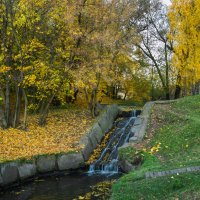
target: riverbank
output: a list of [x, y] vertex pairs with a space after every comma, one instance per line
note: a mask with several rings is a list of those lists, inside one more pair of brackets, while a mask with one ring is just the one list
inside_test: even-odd
[[[147, 172], [159, 172], [194, 166], [200, 166], [200, 122], [199, 118], [200, 114], [200, 96], [193, 96], [184, 98], [169, 104], [155, 104], [155, 105], [151, 114], [151, 119], [145, 139], [140, 144], [135, 144], [131, 147], [127, 147], [130, 149], [124, 151], [124, 155], [129, 160], [134, 157], [135, 150], [142, 153], [142, 165], [128, 174], [121, 178], [113, 186], [112, 191], [113, 191], [111, 199], [116, 200], [127, 199], [125, 200], [144, 199], [197, 199], [200, 195], [200, 177], [199, 172], [194, 172], [169, 174], [163, 177], [148, 178], [146, 175]], [[132, 147], [134, 150], [130, 150]]]
[[[100, 143], [106, 132], [111, 129], [113, 125], [113, 123], [119, 112], [119, 108], [115, 105], [111, 105], [104, 108], [101, 113], [93, 122], [88, 129], [84, 129], [85, 125], [81, 127], [81, 123], [76, 127], [80, 127], [80, 132], [84, 132], [84, 135], [79, 136], [74, 140], [79, 149], [74, 149], [70, 151], [60, 152], [55, 152], [46, 154], [34, 155], [30, 157], [23, 157], [16, 160], [6, 161], [0, 163], [0, 189], [11, 185], [23, 182], [26, 180], [41, 174], [46, 173], [57, 171], [62, 171], [78, 169], [85, 166], [85, 163], [88, 159], [90, 155], [93, 151]], [[71, 143], [64, 142], [65, 146], [68, 147]], [[84, 118], [81, 119], [85, 124]], [[67, 131], [64, 128], [63, 131]], [[38, 146], [35, 147], [38, 148]]]

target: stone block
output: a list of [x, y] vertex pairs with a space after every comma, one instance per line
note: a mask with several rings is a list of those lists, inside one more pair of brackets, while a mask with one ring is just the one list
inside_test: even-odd
[[154, 176], [153, 172], [150, 172], [149, 175], [150, 178], [154, 178]]
[[120, 159], [119, 161], [119, 165], [123, 172], [127, 173], [135, 169], [136, 167], [130, 163], [128, 161], [124, 159]]
[[192, 171], [190, 167], [188, 167], [187, 170], [187, 172], [191, 172]]
[[130, 138], [129, 141], [131, 143], [136, 143], [138, 139], [138, 137], [134, 136]]
[[18, 167], [20, 179], [22, 180], [33, 176], [36, 175], [36, 165], [32, 163], [31, 164], [27, 163], [25, 163], [19, 166]]
[[144, 105], [143, 110], [141, 115], [144, 117], [149, 117], [149, 116], [151, 112], [151, 110], [155, 104], [155, 102], [148, 102]]
[[176, 174], [177, 172], [175, 168], [174, 170], [170, 170], [171, 175], [172, 174]]
[[88, 136], [90, 140], [92, 145], [92, 149], [95, 149], [97, 147], [98, 143], [98, 142], [95, 136], [95, 132], [91, 132]]
[[3, 179], [1, 173], [0, 175], [0, 186], [4, 185], [3, 184]]
[[134, 134], [134, 136], [137, 136], [138, 135], [141, 128], [141, 125], [136, 125], [138, 126], [134, 126], [131, 128], [131, 132], [135, 133]]
[[59, 156], [57, 160], [59, 170], [61, 170], [76, 169], [84, 165], [84, 161], [83, 157], [81, 153], [73, 153], [71, 154], [67, 154]]
[[184, 169], [182, 167], [181, 169], [177, 169], [177, 173], [184, 173]]
[[99, 118], [98, 122], [101, 129], [103, 133], [107, 132], [108, 130], [112, 128], [113, 124], [113, 123], [119, 112], [119, 109], [117, 105], [111, 105], [113, 106], [108, 106], [104, 109], [103, 113], [99, 116]]
[[[95, 140], [93, 139], [91, 138], [95, 138], [98, 144], [100, 143], [104, 135], [99, 125], [96, 123], [93, 127], [91, 131], [90, 136], [91, 140]], [[95, 147], [96, 149], [96, 146]]]
[[142, 124], [143, 120], [142, 118], [138, 117], [137, 117], [134, 122], [134, 126], [136, 126]]
[[93, 150], [93, 146], [91, 141], [89, 137], [88, 136], [84, 136], [80, 141], [80, 145], [83, 145], [83, 147], [81, 151], [84, 159], [86, 161], [88, 160]]
[[15, 182], [18, 180], [19, 180], [19, 175], [18, 168], [16, 163], [10, 163], [3, 165], [1, 168], [1, 172], [3, 183], [3, 185], [7, 185]]
[[113, 122], [114, 120], [118, 115], [119, 113], [119, 109], [117, 105], [110, 105], [112, 106], [108, 106], [106, 111], [107, 113], [108, 118], [112, 120]]
[[43, 156], [39, 156], [37, 159], [36, 164], [38, 172], [43, 173], [52, 171], [56, 170], [56, 156], [54, 155], [47, 155]]
[[150, 172], [146, 172], [145, 175], [146, 178], [150, 178]]
[[197, 166], [193, 168], [197, 169], [195, 170], [198, 171], [200, 170], [200, 166]]
[[98, 121], [98, 123], [103, 133], [107, 132], [112, 124], [111, 122], [112, 121], [108, 119], [107, 114], [105, 111], [100, 117]]
[[162, 177], [163, 176], [162, 172], [158, 172], [157, 175], [158, 177]]

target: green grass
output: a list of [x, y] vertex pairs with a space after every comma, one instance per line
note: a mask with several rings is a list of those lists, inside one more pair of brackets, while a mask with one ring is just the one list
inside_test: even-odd
[[[145, 172], [150, 171], [160, 171], [179, 168], [187, 166], [196, 166], [200, 165], [200, 96], [194, 96], [181, 99], [167, 107], [166, 106], [158, 105], [154, 108], [152, 115], [156, 116], [156, 118], [158, 125], [156, 128], [154, 136], [146, 147], [149, 149], [161, 142], [161, 145], [158, 153], [152, 156], [147, 154], [145, 156], [145, 160], [140, 168], [122, 177], [113, 185], [112, 190], [113, 191], [111, 199], [116, 200], [124, 199], [128, 200], [137, 199], [200, 199], [200, 174], [189, 173], [173, 176], [171, 179], [171, 176], [153, 179], [144, 179]], [[123, 156], [130, 160], [130, 155], [131, 149], [125, 152]]]
[[183, 175], [176, 175], [170, 176], [154, 179], [142, 179], [135, 181], [131, 180], [131, 177], [127, 180], [120, 184], [115, 184], [115, 190], [119, 190], [118, 194], [114, 193], [112, 197], [113, 200], [131, 200], [136, 199], [134, 200], [144, 199], [153, 200], [157, 199], [161, 200], [172, 199], [181, 199], [179, 200], [185, 199], [189, 200], [189, 199], [193, 200], [194, 199], [199, 199], [200, 195], [200, 174], [185, 174]]

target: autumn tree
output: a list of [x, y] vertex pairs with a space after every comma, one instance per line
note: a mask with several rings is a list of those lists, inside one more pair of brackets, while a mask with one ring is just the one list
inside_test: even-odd
[[132, 42], [138, 40], [135, 29], [130, 24], [136, 12], [139, 1], [134, 2], [129, 0], [122, 1], [118, 0], [105, 1], [101, 0], [80, 0], [76, 1], [66, 0], [57, 0], [53, 1], [49, 0], [2, 0], [0, 3], [0, 28], [1, 34], [0, 38], [1, 44], [0, 53], [0, 122], [2, 127], [6, 128], [11, 126], [16, 127], [20, 126], [26, 130], [28, 111], [29, 108], [34, 108], [35, 112], [39, 113], [39, 125], [45, 125], [48, 112], [54, 98], [64, 102], [66, 95], [73, 95], [73, 88], [81, 89], [84, 92], [87, 103], [92, 115], [95, 116], [95, 111], [99, 95], [104, 85], [116, 87], [118, 84], [127, 94], [131, 89], [132, 81], [134, 70], [137, 65], [133, 58], [132, 49]]
[[[130, 42], [131, 37], [128, 37], [128, 24], [130, 20], [135, 4], [131, 1], [124, 1], [114, 0], [109, 2], [101, 1], [95, 1], [92, 3], [88, 1], [84, 1], [84, 7], [82, 11], [80, 23], [81, 31], [83, 34], [80, 41], [79, 46], [80, 55], [82, 59], [77, 69], [79, 70], [79, 77], [76, 76], [77, 72], [78, 71], [74, 71], [76, 79], [76, 85], [84, 90], [89, 109], [90, 109], [93, 116], [95, 115], [94, 111], [97, 103], [101, 85], [107, 82], [107, 85], [114, 83], [113, 78], [114, 78], [113, 74], [118, 70], [118, 66], [116, 64], [116, 59], [120, 53], [124, 55], [124, 57], [128, 57], [124, 54], [128, 53], [128, 42]], [[134, 31], [129, 29], [129, 33]], [[81, 72], [79, 69], [81, 68]]]
[[180, 90], [182, 87], [182, 91], [185, 95], [190, 94], [194, 94], [199, 91], [198, 86], [199, 88], [200, 68], [200, 57], [199, 59], [200, 49], [199, 45], [200, 41], [200, 30], [199, 26], [200, 22], [200, 18], [199, 14], [200, 8], [200, 0], [180, 0], [182, 1], [173, 0], [170, 9], [169, 13], [170, 25], [171, 30], [170, 33], [170, 38], [175, 41], [174, 53], [173, 58], [173, 64], [176, 68], [177, 72], [177, 87], [179, 88], [179, 92], [177, 93], [177, 97], [180, 96]]
[[[26, 126], [27, 108], [28, 100], [27, 93], [33, 93], [29, 99], [29, 100], [36, 99], [37, 101], [41, 116], [39, 122], [41, 124], [45, 124], [45, 120], [48, 113], [49, 106], [56, 94], [62, 98], [70, 79], [69, 71], [73, 64], [72, 52], [76, 42], [74, 38], [77, 34], [76, 27], [71, 26], [71, 21], [74, 20], [75, 6], [59, 0], [54, 2], [46, 0], [40, 1], [21, 1], [2, 1], [1, 4], [2, 15], [1, 34], [2, 49], [1, 66], [3, 70], [2, 72], [4, 77], [1, 86], [1, 95], [3, 99], [3, 110], [5, 114], [6, 127], [11, 126], [16, 127], [19, 123], [19, 117], [21, 108], [22, 96], [25, 105], [24, 112], [24, 127]], [[65, 13], [73, 13], [69, 15]], [[13, 92], [15, 89], [15, 95]]]
[[[144, 55], [147, 58], [149, 65], [154, 67], [158, 75], [163, 89], [165, 94], [165, 99], [170, 99], [170, 84], [171, 62], [170, 62], [173, 49], [173, 41], [168, 38], [169, 26], [167, 16], [167, 9], [163, 6], [161, 2], [157, 0], [150, 1], [148, 0], [143, 0], [140, 5], [137, 12], [138, 14], [133, 17], [132, 23], [133, 27], [136, 27], [139, 36], [139, 40], [133, 43], [134, 48], [139, 49]], [[150, 68], [149, 73], [150, 75], [151, 70]]]

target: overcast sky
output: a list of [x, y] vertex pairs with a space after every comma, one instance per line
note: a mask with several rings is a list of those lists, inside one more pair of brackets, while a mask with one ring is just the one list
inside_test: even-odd
[[170, 0], [162, 0], [164, 4], [165, 3], [166, 5], [170, 5], [171, 4]]

